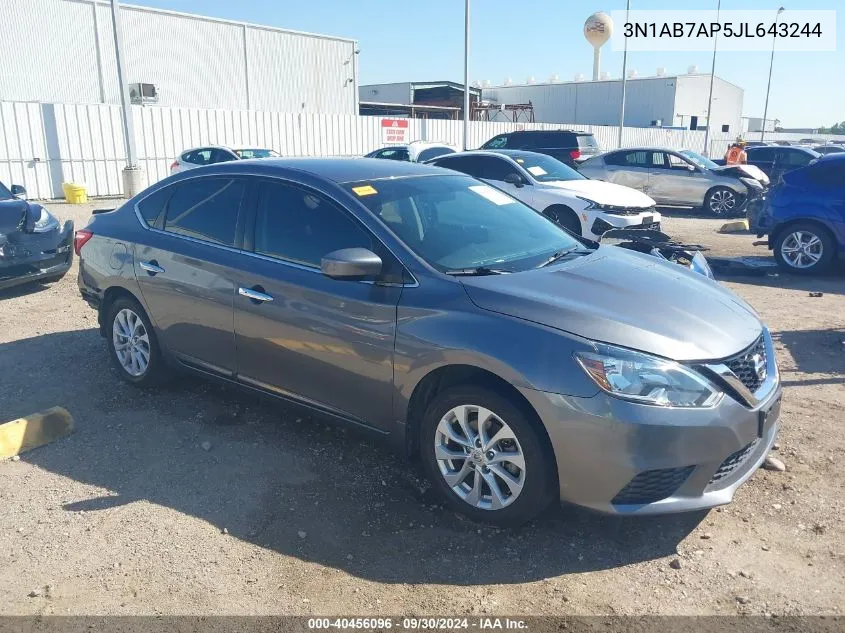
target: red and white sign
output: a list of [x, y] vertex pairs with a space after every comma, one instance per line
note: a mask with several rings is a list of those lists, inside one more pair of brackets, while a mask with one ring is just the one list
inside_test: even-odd
[[385, 144], [407, 144], [409, 141], [408, 137], [409, 133], [409, 119], [381, 119], [382, 142]]

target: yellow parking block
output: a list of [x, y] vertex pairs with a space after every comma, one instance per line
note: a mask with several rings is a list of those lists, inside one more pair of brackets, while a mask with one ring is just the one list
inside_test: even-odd
[[73, 419], [69, 412], [60, 406], [53, 408], [5, 423], [0, 425], [0, 459], [6, 459], [49, 443], [70, 434], [73, 429]]
[[719, 230], [720, 233], [730, 233], [747, 232], [749, 229], [748, 219], [744, 219], [742, 220], [727, 223], [721, 226]]

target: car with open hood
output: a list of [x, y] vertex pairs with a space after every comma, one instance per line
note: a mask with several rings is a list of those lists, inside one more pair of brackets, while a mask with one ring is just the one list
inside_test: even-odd
[[54, 281], [63, 277], [70, 268], [72, 261], [73, 222], [69, 221], [62, 222], [41, 205], [26, 199], [26, 190], [17, 184], [8, 189], [0, 182], [0, 290], [13, 286], [36, 281]]
[[175, 368], [302, 406], [324, 418], [341, 421], [393, 442], [406, 455], [419, 457], [437, 493], [454, 508], [477, 519], [502, 524], [524, 523], [557, 499], [620, 515], [698, 510], [727, 503], [763, 461], [778, 432], [781, 387], [771, 335], [754, 310], [732, 292], [705, 276], [655, 257], [578, 238], [508, 194], [478, 179], [429, 165], [370, 159], [293, 159], [231, 162], [165, 178], [111, 212], [97, 214], [77, 235], [80, 292], [98, 312], [99, 327], [115, 369], [128, 383], [153, 388]]
[[641, 192], [631, 188], [587, 178], [571, 167], [548, 155], [523, 150], [480, 150], [449, 155], [428, 161], [432, 164], [469, 175], [489, 183], [537, 210], [576, 235], [597, 239], [609, 229], [641, 228], [659, 230], [661, 218], [653, 199]]
[[586, 161], [579, 166], [579, 171], [587, 177], [630, 187], [648, 194], [658, 205], [700, 208], [716, 216], [732, 216], [742, 214], [749, 202], [760, 198], [769, 184], [769, 178], [759, 169], [750, 165], [720, 166], [707, 158], [691, 150], [678, 150], [650, 147], [635, 147], [610, 152]]

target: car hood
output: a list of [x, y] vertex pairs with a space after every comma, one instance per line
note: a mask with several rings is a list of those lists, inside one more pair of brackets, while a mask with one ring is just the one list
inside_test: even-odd
[[739, 177], [748, 177], [756, 180], [767, 187], [770, 183], [770, 179], [762, 170], [755, 166], [746, 164], [744, 165], [734, 165], [722, 166], [712, 169], [713, 172], [718, 174]]
[[30, 225], [37, 221], [40, 215], [42, 206], [19, 199], [12, 199], [0, 201], [0, 234], [8, 234], [17, 231], [26, 225], [25, 215], [29, 221]]
[[647, 208], [655, 205], [655, 201], [644, 193], [629, 187], [601, 181], [585, 179], [586, 180], [578, 180], [543, 182], [542, 185], [566, 190], [589, 199], [599, 204], [623, 207], [638, 207]]
[[613, 344], [680, 361], [724, 359], [748, 347], [761, 333], [763, 326], [753, 309], [730, 291], [704, 276], [650, 256], [608, 245], [587, 256], [558, 265], [512, 274], [460, 278], [472, 302], [480, 308], [556, 328], [591, 340]]

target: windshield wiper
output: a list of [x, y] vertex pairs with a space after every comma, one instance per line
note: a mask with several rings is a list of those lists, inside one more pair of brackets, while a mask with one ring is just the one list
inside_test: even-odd
[[482, 266], [480, 267], [460, 269], [445, 271], [445, 274], [452, 276], [482, 276], [491, 275], [508, 274], [510, 271]]
[[573, 254], [581, 254], [585, 255], [593, 252], [590, 250], [583, 250], [578, 246], [558, 251], [546, 260], [537, 266], [538, 269], [555, 263]]

